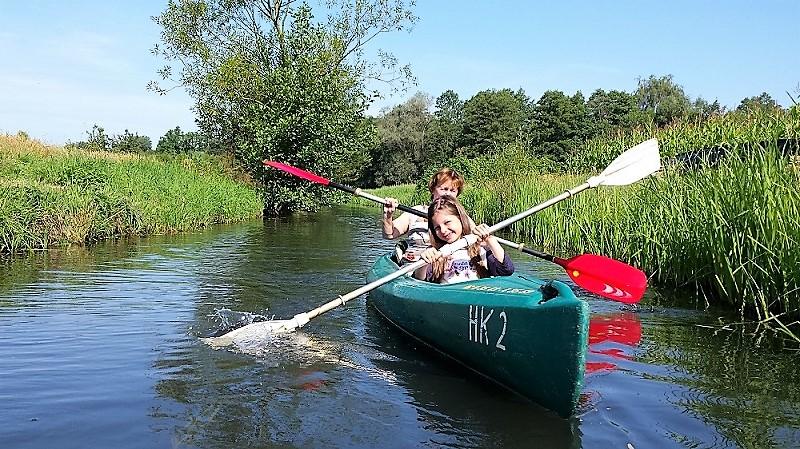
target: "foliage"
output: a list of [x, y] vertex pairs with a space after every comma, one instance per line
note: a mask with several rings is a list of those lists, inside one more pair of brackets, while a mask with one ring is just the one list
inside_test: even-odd
[[[154, 20], [162, 27], [161, 39], [164, 45], [155, 52], [180, 65], [177, 79], [195, 99], [199, 126], [202, 132], [233, 148], [236, 155], [255, 178], [264, 184], [266, 195], [265, 211], [269, 214], [280, 214], [299, 209], [310, 209], [333, 199], [327, 191], [271, 170], [264, 170], [260, 161], [273, 158], [343, 181], [358, 179], [367, 161], [368, 148], [374, 144], [374, 132], [371, 122], [361, 117], [370, 97], [365, 92], [368, 79], [391, 83], [410, 79], [409, 67], [399, 67], [391, 54], [379, 53], [379, 62], [369, 62], [364, 53], [366, 44], [382, 33], [405, 29], [416, 20], [405, 0], [331, 0], [321, 6], [322, 18], [313, 17], [310, 6], [290, 0], [270, 2], [254, 0], [229, 1], [225, 0], [197, 1], [169, 2], [165, 11]], [[165, 79], [172, 79], [172, 67], [165, 67], [159, 74]], [[165, 92], [158, 84], [152, 83], [150, 88]]]
[[109, 151], [125, 153], [143, 153], [152, 150], [152, 144], [150, 138], [146, 136], [140, 136], [125, 129], [123, 134], [119, 135], [108, 135], [103, 127], [96, 124], [87, 133], [87, 140], [74, 143], [68, 143], [66, 147], [91, 151]]
[[602, 169], [610, 163], [618, 154], [636, 144], [653, 137], [658, 139], [662, 157], [668, 162], [677, 156], [684, 153], [716, 148], [732, 148], [743, 145], [750, 145], [784, 138], [797, 139], [799, 131], [797, 123], [797, 106], [788, 111], [780, 109], [765, 110], [761, 109], [745, 112], [735, 112], [722, 115], [713, 115], [704, 121], [696, 120], [684, 120], [663, 128], [641, 127], [629, 130], [619, 130], [595, 137], [587, 141], [577, 153], [566, 162], [567, 170], [576, 173], [587, 173]]
[[171, 233], [260, 216], [264, 199], [249, 186], [231, 180], [220, 157], [205, 155], [167, 158], [137, 154], [90, 151], [73, 148], [48, 147], [32, 140], [0, 135], [0, 253], [20, 252], [70, 244], [85, 244], [103, 239], [137, 235]]
[[492, 89], [479, 92], [463, 104], [463, 128], [459, 144], [460, 148], [459, 153], [468, 157], [495, 151], [517, 140], [522, 137], [529, 100], [522, 90], [515, 92], [510, 89], [496, 90]]
[[690, 101], [682, 87], [673, 81], [673, 75], [658, 77], [651, 75], [648, 79], [638, 79], [638, 87], [635, 94], [639, 105], [640, 110], [644, 111], [658, 127], [667, 125], [688, 116], [690, 109]]
[[532, 119], [533, 127], [533, 145], [536, 149], [535, 153], [543, 155], [557, 161], [562, 161], [591, 134], [592, 129], [589, 125], [590, 117], [582, 93], [578, 92], [570, 98], [560, 91], [546, 91], [533, 107]]
[[112, 151], [129, 153], [142, 153], [150, 151], [152, 147], [152, 144], [150, 138], [146, 136], [139, 136], [138, 134], [130, 133], [126, 128], [123, 134], [119, 135], [112, 139], [111, 148]]
[[602, 89], [596, 89], [586, 102], [586, 108], [589, 115], [589, 119], [593, 126], [592, 135], [597, 134], [620, 128], [630, 128], [644, 123], [645, 116], [638, 108], [637, 100], [635, 95], [623, 91], [613, 90], [607, 92]]
[[413, 182], [420, 174], [417, 168], [428, 165], [430, 151], [428, 142], [429, 130], [433, 117], [429, 111], [431, 104], [431, 99], [423, 93], [419, 93], [405, 102], [393, 108], [381, 116], [376, 122], [379, 144], [373, 149], [371, 165], [367, 172], [373, 175], [364, 181], [368, 185], [390, 185]]
[[765, 110], [780, 109], [780, 107], [776, 101], [767, 93], [763, 91], [760, 95], [746, 98], [742, 100], [735, 110], [742, 112]]
[[160, 153], [175, 154], [183, 154], [195, 152], [221, 153], [222, 149], [220, 144], [215, 142], [203, 134], [198, 132], [190, 132], [184, 133], [178, 126], [168, 131], [160, 138], [155, 150]]
[[458, 94], [451, 90], [447, 90], [437, 97], [435, 104], [434, 118], [429, 129], [430, 136], [425, 167], [441, 166], [456, 154], [457, 144], [463, 131], [463, 114], [464, 102], [460, 100]]

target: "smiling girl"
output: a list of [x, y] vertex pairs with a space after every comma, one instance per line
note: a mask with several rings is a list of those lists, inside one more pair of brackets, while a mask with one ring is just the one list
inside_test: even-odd
[[[398, 258], [398, 262], [404, 263], [417, 260], [421, 252], [430, 245], [427, 222], [424, 218], [405, 212], [396, 219], [393, 219], [393, 215], [399, 203], [395, 198], [387, 197], [384, 207], [384, 215], [382, 223], [383, 234], [386, 239], [395, 239], [407, 233], [405, 249]], [[464, 179], [459, 173], [449, 168], [441, 168], [431, 179], [428, 185], [431, 201], [446, 195], [457, 197], [462, 191], [464, 184]], [[413, 208], [425, 212], [429, 206], [419, 205]]]
[[[428, 210], [428, 226], [433, 245], [419, 256], [429, 264], [415, 271], [414, 276], [418, 279], [445, 284], [461, 282], [491, 276], [507, 276], [514, 272], [513, 263], [495, 238], [488, 233], [488, 226], [484, 224], [474, 226], [461, 205], [454, 197], [442, 196], [432, 202]], [[438, 249], [446, 244], [453, 243], [469, 233], [475, 234], [479, 240], [468, 248], [458, 250], [444, 258]]]

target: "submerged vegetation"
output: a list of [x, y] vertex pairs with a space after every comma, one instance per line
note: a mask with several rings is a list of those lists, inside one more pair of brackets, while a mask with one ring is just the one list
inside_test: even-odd
[[0, 135], [0, 253], [27, 251], [74, 243], [83, 244], [103, 239], [137, 235], [172, 233], [260, 216], [264, 201], [253, 187], [231, 179], [231, 173], [224, 172], [221, 158], [204, 154], [176, 156], [111, 153], [47, 146], [22, 134], [17, 136]]

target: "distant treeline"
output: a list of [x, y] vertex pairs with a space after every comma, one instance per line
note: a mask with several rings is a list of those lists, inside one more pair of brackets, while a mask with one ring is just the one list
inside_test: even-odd
[[159, 153], [174, 154], [185, 154], [193, 152], [221, 153], [222, 149], [218, 142], [202, 133], [198, 132], [183, 132], [179, 127], [169, 130], [159, 140], [157, 146], [153, 150], [151, 139], [125, 129], [124, 133], [117, 135], [108, 135], [104, 128], [95, 124], [92, 129], [86, 132], [87, 140], [67, 143], [66, 148], [70, 148], [93, 151], [105, 151], [125, 153], [146, 153], [154, 151]]
[[[372, 187], [413, 182], [432, 167], [441, 165], [456, 157], [472, 158], [494, 154], [510, 146], [516, 146], [538, 162], [547, 171], [563, 171], [567, 160], [576, 156], [586, 142], [600, 135], [639, 128], [656, 129], [680, 121], [700, 122], [730, 112], [716, 100], [710, 103], [702, 98], [690, 99], [670, 75], [660, 77], [652, 76], [639, 80], [637, 90], [631, 93], [622, 91], [597, 89], [586, 99], [580, 91], [571, 96], [557, 90], [546, 91], [538, 100], [533, 100], [521, 89], [483, 90], [464, 102], [450, 89], [434, 99], [421, 92], [403, 103], [383, 112], [374, 122], [378, 133], [378, 143], [372, 148], [370, 164], [362, 175], [361, 183]], [[779, 109], [777, 102], [766, 93], [743, 99], [734, 112], [745, 113], [749, 111]]]

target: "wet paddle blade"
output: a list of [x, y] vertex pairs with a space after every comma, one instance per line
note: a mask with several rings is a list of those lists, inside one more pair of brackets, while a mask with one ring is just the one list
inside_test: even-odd
[[263, 160], [263, 164], [283, 171], [315, 183], [321, 184], [326, 186], [330, 184], [330, 180], [305, 170], [286, 164], [274, 161]]
[[235, 343], [248, 342], [263, 340], [271, 335], [294, 331], [306, 324], [309, 320], [306, 314], [302, 313], [288, 320], [275, 320], [256, 322], [249, 324], [216, 337], [202, 338], [203, 342], [215, 348], [225, 347]]
[[612, 300], [630, 304], [637, 303], [641, 300], [646, 288], [647, 280], [645, 273], [638, 269], [619, 261], [601, 255], [584, 254], [568, 259], [557, 258], [553, 261], [564, 267], [570, 278], [579, 286], [593, 293]]

